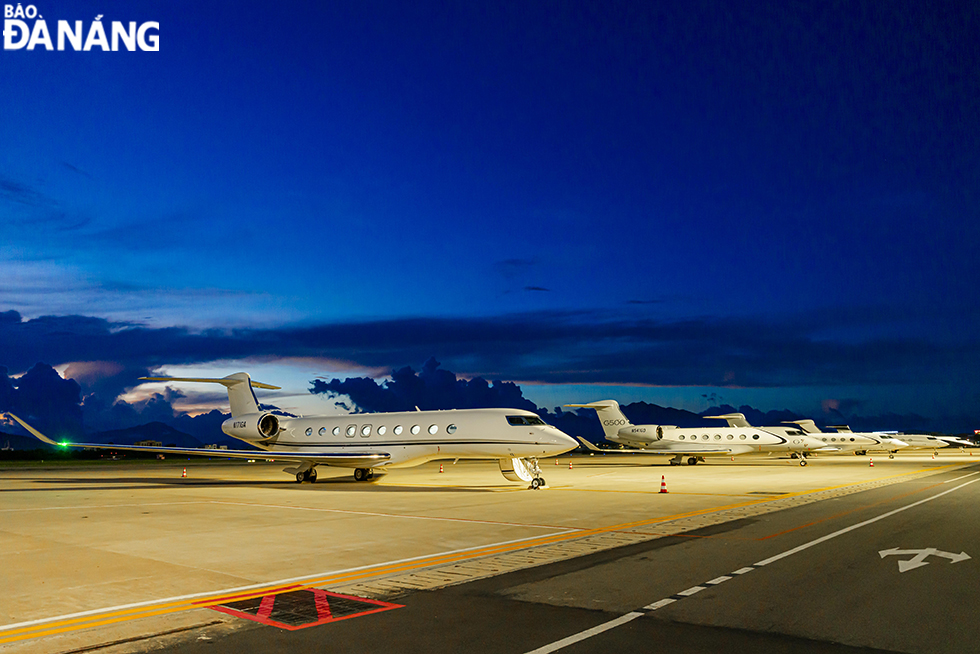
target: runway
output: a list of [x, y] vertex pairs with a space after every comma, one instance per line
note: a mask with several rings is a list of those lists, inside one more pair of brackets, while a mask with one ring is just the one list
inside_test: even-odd
[[[0, 645], [10, 652], [146, 651], [162, 647], [191, 652], [202, 642], [212, 651], [240, 651], [246, 641], [306, 652], [305, 645], [328, 639], [336, 651], [363, 651], [364, 640], [380, 629], [389, 641], [399, 628], [418, 635], [417, 642], [398, 636], [400, 651], [439, 651], [418, 621], [477, 639], [489, 651], [527, 652], [546, 647], [699, 586], [703, 589], [566, 647], [563, 651], [595, 651], [650, 627], [705, 631], [727, 638], [796, 639], [836, 647], [840, 644], [914, 652], [942, 651], [888, 626], [903, 583], [915, 573], [930, 571], [929, 581], [916, 586], [918, 601], [903, 605], [930, 617], [923, 634], [955, 630], [975, 638], [955, 616], [958, 585], [977, 578], [974, 558], [950, 564], [936, 557], [919, 569], [898, 574], [897, 557], [879, 557], [879, 548], [931, 548], [952, 552], [955, 542], [976, 543], [966, 497], [976, 498], [976, 484], [853, 531], [737, 576], [733, 572], [805, 543], [935, 493], [945, 481], [972, 473], [973, 457], [955, 452], [875, 460], [872, 468], [865, 457], [822, 457], [803, 469], [791, 461], [761, 457], [674, 468], [655, 458], [642, 465], [625, 457], [578, 457], [544, 465], [550, 488], [531, 492], [504, 481], [493, 463], [435, 464], [394, 472], [375, 483], [354, 483], [345, 470], [322, 469], [318, 484], [295, 484], [274, 465], [174, 462], [51, 469], [0, 469], [0, 552], [3, 556]], [[288, 599], [302, 605], [308, 595], [315, 625], [294, 630], [278, 620]], [[867, 557], [872, 548], [877, 567], [872, 586], [856, 585]], [[517, 638], [485, 640], [524, 623], [538, 615]], [[870, 588], [888, 588], [879, 599]], [[773, 578], [771, 570], [791, 571]]]

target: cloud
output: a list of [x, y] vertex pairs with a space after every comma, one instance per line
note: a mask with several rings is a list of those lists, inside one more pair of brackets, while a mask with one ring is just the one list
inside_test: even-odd
[[4, 177], [0, 177], [0, 200], [4, 200], [24, 205], [49, 207], [57, 203], [32, 187]]
[[328, 381], [318, 379], [311, 381], [310, 393], [327, 395], [331, 397], [348, 396], [358, 411], [367, 412], [392, 411], [431, 410], [485, 408], [520, 408], [536, 411], [537, 407], [523, 396], [520, 387], [511, 382], [495, 381], [491, 384], [479, 377], [470, 380], [460, 379], [452, 372], [440, 369], [440, 363], [431, 357], [417, 374], [410, 366], [391, 371], [391, 379], [380, 383], [368, 378], [349, 378], [343, 381], [335, 378]]
[[[545, 383], [596, 383], [683, 386], [783, 387], [894, 384], [962, 384], [968, 389], [976, 384], [973, 372], [980, 364], [980, 344], [976, 340], [945, 343], [918, 338], [874, 335], [879, 318], [851, 317], [851, 324], [864, 329], [863, 337], [832, 338], [823, 332], [827, 324], [822, 320], [782, 319], [705, 318], [671, 322], [598, 312], [544, 311], [491, 317], [403, 318], [304, 326], [193, 330], [187, 327], [155, 328], [85, 316], [47, 316], [24, 321], [14, 312], [6, 312], [0, 322], [0, 364], [21, 372], [41, 360], [57, 365], [79, 362], [113, 362], [128, 371], [117, 384], [160, 366], [234, 359], [299, 357], [348, 361], [367, 370], [408, 365], [435, 355], [466, 376]], [[95, 378], [82, 375], [86, 385], [93, 386]]]

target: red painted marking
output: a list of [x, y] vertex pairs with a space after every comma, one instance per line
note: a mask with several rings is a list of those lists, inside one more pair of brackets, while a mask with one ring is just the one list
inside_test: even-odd
[[[226, 606], [214, 605], [209, 607], [224, 613], [286, 630], [293, 631], [305, 628], [372, 614], [404, 606], [381, 601], [340, 594], [313, 588], [303, 588], [313, 593], [316, 609], [318, 613], [317, 620], [305, 624], [297, 625], [285, 624], [272, 619], [276, 594], [263, 596], [258, 609], [256, 613], [246, 612]], [[334, 617], [329, 605], [330, 598], [350, 599], [373, 607], [346, 616]]]
[[320, 589], [310, 589], [314, 592], [315, 604], [318, 614], [319, 620], [330, 620], [333, 618], [329, 603], [329, 597], [326, 592]]
[[274, 595], [270, 595], [262, 598], [257, 614], [258, 617], [266, 619], [270, 619], [274, 607], [276, 596]]

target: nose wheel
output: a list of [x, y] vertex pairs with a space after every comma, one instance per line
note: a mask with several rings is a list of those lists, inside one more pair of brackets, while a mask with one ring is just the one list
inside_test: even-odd
[[546, 482], [542, 475], [537, 458], [529, 458], [528, 462], [530, 470], [533, 476], [530, 483], [530, 489], [535, 490], [542, 488], [546, 485]]

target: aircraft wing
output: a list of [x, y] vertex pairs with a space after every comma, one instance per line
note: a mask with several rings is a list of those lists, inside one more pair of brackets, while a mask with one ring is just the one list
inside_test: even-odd
[[114, 450], [170, 454], [175, 455], [270, 460], [276, 460], [288, 462], [304, 462], [341, 467], [358, 468], [372, 467], [387, 462], [391, 455], [384, 453], [362, 452], [314, 452], [292, 453], [268, 450], [236, 450], [125, 445], [112, 445], [93, 443], [56, 442], [43, 434], [12, 413], [5, 413], [40, 440], [53, 446], [89, 449], [109, 449]]
[[605, 449], [599, 448], [592, 443], [581, 437], [577, 437], [587, 449], [593, 452], [600, 452], [606, 454], [636, 454], [659, 455], [690, 455], [723, 454], [738, 453], [738, 451], [732, 448], [718, 448], [707, 446], [703, 448], [697, 449], [686, 446], [673, 447], [671, 443], [669, 447], [663, 447], [659, 442], [657, 447], [653, 447], [646, 449]]

